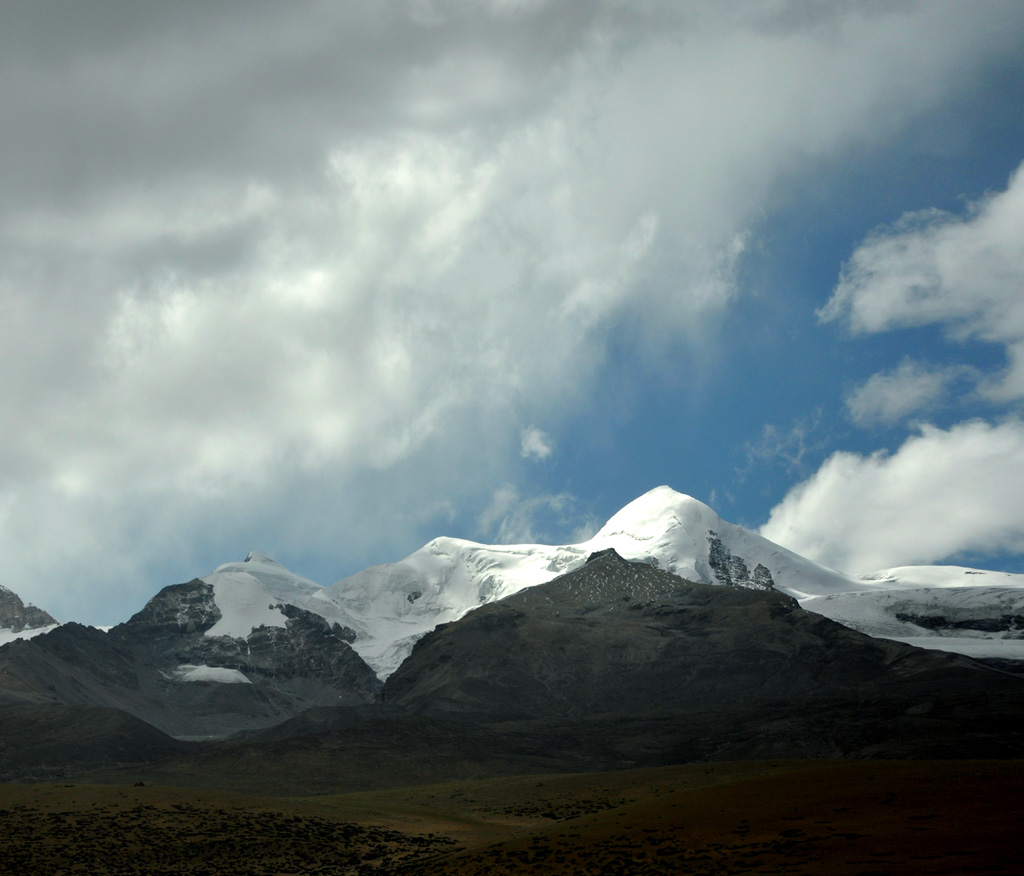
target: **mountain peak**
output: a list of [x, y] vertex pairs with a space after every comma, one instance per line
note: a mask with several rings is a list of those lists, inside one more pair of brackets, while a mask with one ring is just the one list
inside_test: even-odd
[[415, 641], [439, 624], [455, 621], [472, 609], [503, 598], [584, 566], [588, 558], [600, 566], [643, 563], [692, 581], [768, 590], [775, 588], [796, 597], [857, 589], [856, 582], [795, 555], [750, 531], [723, 521], [714, 510], [699, 500], [663, 485], [646, 492], [613, 515], [592, 539], [575, 545], [487, 545], [451, 538], [436, 538], [401, 562], [373, 567], [334, 584], [319, 595], [320, 604], [333, 603], [350, 619], [343, 622], [358, 633], [353, 648], [384, 678], [394, 671], [411, 650]]
[[243, 561], [245, 563], [256, 563], [280, 566], [280, 564], [263, 551], [253, 550], [248, 553]]
[[682, 526], [687, 529], [703, 527], [713, 529], [720, 519], [713, 509], [691, 496], [678, 492], [670, 487], [662, 485], [647, 492], [629, 503], [611, 517], [596, 535], [594, 540], [620, 534], [627, 534], [637, 538], [649, 537], [654, 533], [662, 533], [671, 528]]
[[623, 559], [614, 548], [609, 548], [593, 552], [586, 558], [585, 565], [606, 558], [626, 562]]

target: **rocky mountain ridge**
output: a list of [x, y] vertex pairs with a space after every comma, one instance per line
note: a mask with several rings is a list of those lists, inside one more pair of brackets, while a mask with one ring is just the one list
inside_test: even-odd
[[162, 589], [141, 611], [106, 633], [71, 622], [29, 641], [17, 641], [0, 650], [0, 670], [7, 693], [16, 688], [24, 700], [54, 701], [69, 705], [99, 705], [127, 712], [174, 736], [194, 738], [221, 737], [240, 730], [272, 725], [314, 707], [361, 704], [375, 701], [382, 683], [350, 647], [352, 632], [286, 602], [275, 606], [286, 620], [282, 626], [259, 625], [244, 636], [208, 635], [223, 619], [210, 584], [198, 579]]
[[0, 584], [0, 631], [7, 631], [17, 634], [29, 631], [33, 631], [55, 626], [58, 622], [47, 612], [31, 604], [26, 605], [18, 595]]
[[[358, 707], [378, 702], [383, 683], [401, 669], [395, 684], [408, 677], [407, 661], [421, 639], [492, 604], [497, 618], [553, 580], [586, 570], [595, 607], [610, 598], [618, 610], [627, 593], [608, 590], [590, 565], [612, 555], [628, 565], [619, 569], [620, 577], [663, 575], [726, 591], [761, 593], [792, 601], [864, 633], [918, 644], [999, 649], [997, 653], [978, 652], [1005, 668], [1024, 655], [1024, 590], [1017, 578], [965, 570], [958, 576], [929, 569], [890, 570], [873, 578], [854, 579], [823, 568], [726, 521], [696, 500], [662, 486], [631, 502], [585, 543], [565, 546], [524, 545], [492, 546], [446, 538], [436, 539], [399, 563], [374, 567], [326, 588], [295, 575], [265, 554], [253, 551], [242, 562], [225, 564], [203, 578], [164, 588], [130, 619], [106, 633], [71, 623], [28, 642], [0, 648], [6, 695], [34, 701], [100, 705], [127, 711], [176, 736], [218, 736], [272, 726], [315, 708]], [[638, 612], [621, 615], [640, 643], [648, 628], [630, 626]], [[976, 588], [946, 585], [976, 579]], [[479, 653], [477, 663], [490, 666], [495, 661]]]
[[[796, 599], [774, 588], [730, 587], [687, 581], [649, 561], [629, 561], [607, 548], [568, 573], [475, 609], [424, 636], [384, 686], [345, 641], [345, 630], [277, 603], [250, 608], [286, 618], [284, 625], [260, 624], [245, 638], [214, 634], [226, 622], [210, 583], [198, 580], [167, 589], [132, 619], [106, 633], [73, 623], [0, 649], [0, 776], [50, 777], [112, 761], [166, 763], [164, 780], [187, 773], [193, 781], [227, 782], [243, 764], [259, 764], [260, 781], [294, 781], [294, 771], [315, 769], [318, 788], [357, 774], [372, 785], [381, 774], [438, 782], [455, 771], [559, 771], [753, 757], [941, 757], [1024, 754], [1024, 681], [962, 657], [874, 639], [802, 609]], [[219, 737], [246, 728], [245, 736], [184, 749], [156, 727], [184, 739]], [[92, 734], [101, 750], [82, 744]]]
[[964, 658], [868, 637], [801, 609], [797, 600], [773, 588], [724, 587], [689, 581], [640, 561], [627, 561], [611, 548], [591, 556], [581, 568], [472, 611], [457, 622], [437, 628], [417, 643], [410, 657], [385, 683], [386, 701], [429, 714], [467, 713], [505, 720], [700, 709], [710, 703], [729, 706], [855, 696], [900, 688], [907, 697], [931, 684], [940, 674], [951, 687], [988, 682], [997, 675]]
[[[614, 515], [590, 540], [576, 545], [486, 545], [453, 538], [436, 538], [401, 562], [372, 567], [326, 587], [295, 575], [265, 554], [254, 550], [242, 562], [226, 563], [202, 578], [213, 587], [213, 601], [221, 612], [220, 624], [206, 633], [246, 639], [257, 626], [285, 628], [288, 619], [280, 607], [288, 604], [323, 618], [329, 626], [343, 628], [350, 644], [383, 682], [403, 662], [417, 640], [439, 624], [449, 623], [475, 608], [580, 567], [588, 555], [611, 547], [627, 559], [649, 559], [661, 568], [702, 583], [761, 588], [774, 587], [797, 598], [806, 607], [865, 633], [978, 657], [1024, 662], [1024, 630], [1000, 622], [1007, 599], [1024, 605], [1024, 576], [955, 567], [903, 567], [854, 578], [822, 567], [721, 518], [707, 505], [664, 486], [646, 493]], [[39, 632], [28, 628], [19, 633], [0, 631], [0, 643]], [[907, 600], [918, 606], [911, 611], [892, 607]], [[956, 613], [957, 623], [944, 624], [940, 618]]]

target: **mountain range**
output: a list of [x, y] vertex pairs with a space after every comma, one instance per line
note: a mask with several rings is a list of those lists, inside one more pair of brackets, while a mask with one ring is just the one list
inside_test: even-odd
[[[329, 747], [345, 740], [380, 760], [398, 736], [405, 754], [441, 737], [462, 739], [461, 755], [547, 751], [552, 765], [607, 764], [784, 754], [827, 756], [964, 751], [993, 742], [1015, 750], [1022, 680], [1015, 676], [1024, 654], [1024, 576], [950, 567], [914, 567], [855, 577], [827, 569], [720, 518], [707, 505], [662, 486], [624, 507], [585, 543], [563, 546], [491, 546], [450, 538], [435, 539], [400, 563], [375, 566], [325, 588], [295, 575], [259, 551], [193, 581], [166, 586], [132, 617], [105, 631], [70, 622], [60, 625], [7, 591], [0, 591], [0, 618], [11, 640], [0, 648], [0, 775], [65, 768], [69, 758], [81, 768], [90, 759], [58, 739], [32, 737], [32, 728], [79, 726], [99, 726], [92, 766], [176, 757], [188, 741], [236, 738], [226, 746], [257, 746], [313, 736]], [[364, 766], [339, 753], [354, 775]], [[423, 761], [438, 764], [436, 746]]]
[[[492, 602], [581, 566], [588, 555], [613, 547], [625, 559], [643, 559], [690, 581], [748, 587], [773, 587], [798, 599], [803, 607], [869, 634], [978, 657], [1024, 660], [1024, 575], [948, 566], [903, 567], [852, 577], [821, 566], [742, 528], [723, 521], [709, 506], [664, 486], [643, 495], [612, 517], [591, 539], [576, 545], [485, 545], [454, 538], [436, 538], [401, 562], [372, 567], [325, 588], [292, 573], [265, 554], [254, 550], [241, 562], [226, 563], [201, 579], [212, 588], [212, 604], [220, 619], [203, 632], [210, 637], [247, 638], [254, 628], [285, 628], [288, 620], [282, 605], [306, 611], [344, 629], [351, 645], [382, 681], [409, 655], [415, 641], [439, 624], [451, 622], [477, 606]], [[0, 643], [51, 629], [57, 621], [34, 606], [25, 607], [14, 593], [0, 588]]]

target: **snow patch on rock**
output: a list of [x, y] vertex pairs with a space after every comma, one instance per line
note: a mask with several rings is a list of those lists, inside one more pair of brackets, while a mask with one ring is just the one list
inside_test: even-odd
[[18, 631], [14, 631], [7, 629], [0, 629], [0, 646], [4, 645], [17, 640], [26, 639], [30, 639], [38, 635], [46, 633], [57, 628], [60, 624], [56, 624], [30, 629], [25, 629]]
[[191, 665], [187, 664], [179, 666], [174, 674], [175, 680], [183, 682], [237, 683], [251, 684], [250, 680], [239, 670], [225, 667], [215, 667], [204, 665]]
[[278, 606], [281, 602], [264, 583], [246, 572], [219, 571], [203, 579], [214, 588], [214, 600], [222, 615], [219, 621], [206, 631], [206, 635], [211, 637], [226, 636], [234, 638], [247, 638], [254, 628], [262, 626], [286, 628], [286, 617]]

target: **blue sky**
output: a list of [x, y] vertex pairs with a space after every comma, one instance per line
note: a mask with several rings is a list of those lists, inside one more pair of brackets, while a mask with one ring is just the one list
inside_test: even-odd
[[1021, 572], [1024, 542], [1024, 175], [1024, 7], [1014, 2], [867, 3], [790, 0], [636, 4], [519, 0], [395, 0], [378, 3], [75, 4], [0, 4], [0, 151], [0, 414], [0, 582], [62, 618], [109, 624], [133, 613], [158, 589], [260, 549], [325, 585], [373, 563], [398, 560], [439, 534], [489, 541], [567, 542], [585, 537], [625, 503], [661, 483], [710, 503], [721, 516], [849, 573], [911, 563], [961, 562]]

